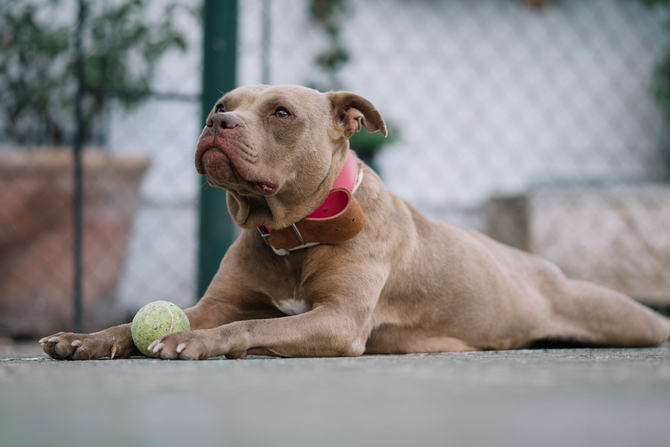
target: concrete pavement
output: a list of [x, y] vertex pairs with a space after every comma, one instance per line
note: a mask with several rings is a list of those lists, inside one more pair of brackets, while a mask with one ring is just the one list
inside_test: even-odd
[[670, 348], [636, 349], [535, 350], [348, 358], [284, 359], [255, 357], [242, 360], [211, 359], [199, 362], [162, 361], [145, 358], [83, 362], [56, 361], [45, 358], [37, 345], [0, 344], [0, 446], [314, 446], [515, 446], [670, 446]]

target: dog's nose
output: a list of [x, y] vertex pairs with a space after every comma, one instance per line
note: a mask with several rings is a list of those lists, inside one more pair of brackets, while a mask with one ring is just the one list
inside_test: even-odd
[[225, 113], [216, 113], [209, 117], [207, 121], [207, 127], [211, 128], [214, 133], [218, 133], [225, 129], [230, 129], [238, 126], [239, 124], [237, 120], [233, 117]]

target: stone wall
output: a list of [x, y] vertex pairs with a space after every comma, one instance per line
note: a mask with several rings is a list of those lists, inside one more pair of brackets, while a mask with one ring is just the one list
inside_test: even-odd
[[538, 255], [555, 263], [571, 278], [589, 280], [621, 291], [643, 302], [654, 305], [670, 305], [670, 186], [645, 186], [640, 187], [546, 189], [534, 190], [523, 196], [491, 199], [488, 206], [487, 233], [495, 239]]

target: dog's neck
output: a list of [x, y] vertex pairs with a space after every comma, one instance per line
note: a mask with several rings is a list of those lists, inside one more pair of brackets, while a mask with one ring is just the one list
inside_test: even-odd
[[[348, 151], [344, 165], [339, 174], [331, 186], [330, 191], [339, 188], [346, 188], [352, 195], [356, 190], [362, 181], [363, 171], [359, 169], [355, 155], [350, 151]], [[342, 211], [341, 207], [337, 204], [337, 196], [330, 194], [323, 201], [319, 207], [306, 217], [308, 219], [321, 219], [331, 217]], [[267, 232], [272, 231], [272, 227], [265, 225], [258, 226]]]
[[347, 241], [357, 235], [362, 229], [365, 223], [365, 215], [353, 195], [355, 191], [362, 181], [363, 171], [358, 169], [358, 164], [355, 156], [349, 151], [344, 165], [332, 186], [329, 194], [319, 207], [305, 218], [287, 228], [275, 230], [266, 226], [259, 226], [258, 230], [261, 236], [277, 255], [285, 256], [296, 250], [307, 248], [324, 243], [329, 244], [335, 244]]
[[298, 187], [289, 188], [286, 192], [281, 192], [275, 195], [267, 197], [247, 196], [228, 190], [227, 195], [228, 209], [236, 225], [244, 229], [253, 229], [263, 226], [277, 229], [289, 227], [307, 216], [312, 214], [324, 204], [333, 188], [341, 186], [346, 187], [351, 191], [356, 185], [358, 178], [358, 164], [355, 156], [346, 144], [343, 149], [334, 150], [333, 167], [341, 167], [336, 170], [331, 170], [318, 187], [308, 195]]
[[[345, 188], [353, 194], [362, 179], [362, 171], [359, 170], [356, 158], [352, 152], [348, 151], [344, 166], [332, 186], [331, 190], [338, 188]], [[334, 215], [338, 211], [330, 203], [330, 196], [328, 196], [320, 206], [306, 218], [322, 218]]]

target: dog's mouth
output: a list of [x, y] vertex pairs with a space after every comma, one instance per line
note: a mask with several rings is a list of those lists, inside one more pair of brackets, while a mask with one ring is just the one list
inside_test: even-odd
[[257, 190], [263, 194], [272, 194], [277, 191], [277, 186], [274, 182], [266, 181], [261, 181], [257, 182], [254, 182], [254, 185]]
[[264, 195], [272, 195], [277, 191], [278, 187], [277, 183], [266, 179], [259, 179], [254, 177], [242, 162], [235, 163], [234, 158], [230, 156], [221, 148], [217, 146], [204, 146], [199, 145], [196, 155], [196, 168], [199, 173], [207, 176], [213, 183], [226, 189], [231, 184], [236, 184], [249, 185], [257, 192]]

